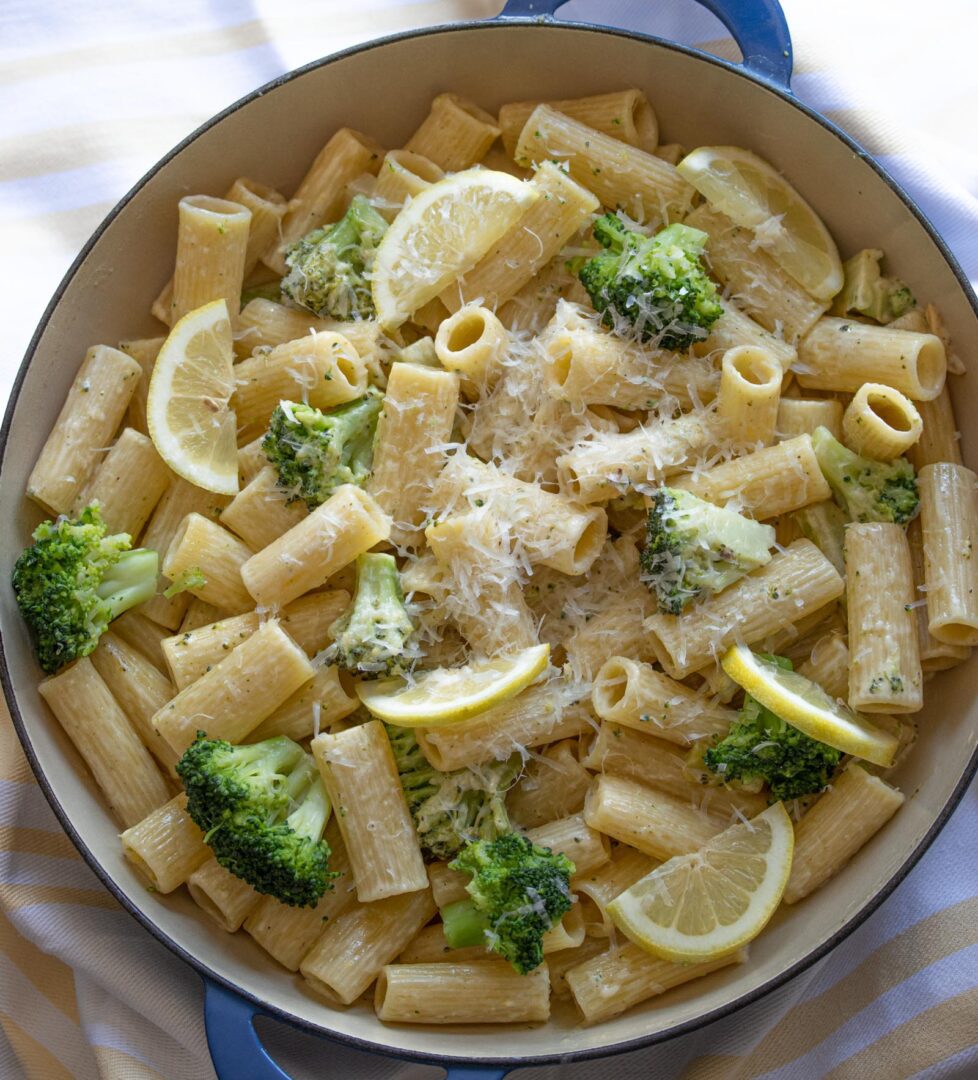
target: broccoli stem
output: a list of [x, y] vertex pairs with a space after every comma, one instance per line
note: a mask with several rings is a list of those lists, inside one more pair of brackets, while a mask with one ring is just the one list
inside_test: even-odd
[[[377, 224], [378, 214], [364, 197], [352, 199], [346, 214], [341, 220], [329, 228], [329, 241], [340, 251], [346, 248], [360, 245], [364, 229]], [[381, 220], [382, 227], [386, 229], [386, 221]]]
[[155, 594], [159, 568], [158, 552], [147, 549], [137, 549], [122, 553], [117, 561], [108, 571], [97, 589], [98, 596], [105, 601], [111, 612], [110, 621], [130, 609], [151, 599]]
[[294, 770], [305, 754], [301, 746], [286, 736], [277, 736], [258, 743], [234, 746], [232, 753], [234, 769], [242, 773], [246, 772], [251, 765], [256, 766], [255, 771], [269, 776]]
[[285, 789], [292, 803], [297, 803], [304, 799], [310, 787], [319, 775], [314, 762], [309, 756], [303, 752], [302, 756], [289, 774], [285, 785]]
[[447, 905], [441, 909], [444, 937], [450, 948], [462, 948], [486, 944], [486, 934], [491, 925], [487, 915], [478, 909], [472, 899], [463, 899]]
[[404, 602], [397, 565], [393, 556], [387, 554], [369, 552], [360, 556], [356, 561], [357, 581], [356, 607], [362, 606], [366, 610], [379, 610], [391, 605], [401, 609]]
[[304, 794], [299, 805], [287, 818], [286, 823], [294, 832], [315, 841], [321, 838], [331, 812], [331, 803], [321, 778], [317, 775], [309, 785]]

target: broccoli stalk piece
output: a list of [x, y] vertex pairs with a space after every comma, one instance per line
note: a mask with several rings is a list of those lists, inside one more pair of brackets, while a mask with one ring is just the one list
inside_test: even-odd
[[108, 535], [97, 504], [85, 508], [74, 522], [64, 517], [41, 523], [33, 533], [34, 544], [21, 554], [14, 565], [12, 584], [21, 613], [32, 633], [36, 656], [44, 672], [51, 675], [70, 662], [91, 653], [110, 622], [129, 609], [150, 599], [155, 593], [158, 574], [158, 553], [147, 549], [132, 549], [129, 534]]
[[344, 217], [334, 224], [312, 230], [286, 250], [285, 261], [288, 271], [281, 283], [281, 291], [294, 302], [319, 316], [343, 320], [371, 318], [375, 311], [368, 277], [373, 265], [377, 249], [389, 224], [361, 194], [353, 198]]
[[860, 456], [843, 445], [824, 427], [818, 427], [811, 437], [819, 466], [832, 491], [837, 503], [852, 522], [889, 522], [906, 525], [918, 514], [919, 498], [914, 468], [907, 459], [901, 457], [889, 462], [880, 462]]
[[[839, 751], [806, 735], [763, 706], [748, 694], [738, 716], [725, 737], [706, 749], [702, 757], [703, 764], [725, 783], [738, 782], [747, 788], [756, 790], [762, 782], [768, 784], [772, 801], [787, 801], [821, 791], [827, 786], [842, 756]], [[783, 657], [766, 655], [766, 659], [787, 670], [792, 670], [791, 661]]]
[[539, 966], [543, 959], [542, 938], [571, 908], [570, 878], [575, 871], [574, 864], [564, 855], [536, 845], [523, 836], [510, 832], [490, 841], [484, 840], [470, 844], [449, 864], [451, 868], [473, 876], [466, 888], [472, 898], [447, 905], [441, 910], [444, 935], [450, 948], [459, 948], [482, 944], [508, 961], [521, 974], [527, 974]]
[[268, 432], [262, 442], [263, 452], [277, 474], [279, 487], [288, 493], [288, 502], [304, 500], [310, 511], [325, 502], [339, 486], [349, 483], [362, 486], [370, 473], [374, 437], [383, 399], [379, 392], [371, 388], [364, 397], [324, 413], [309, 405], [284, 401], [273, 411]]
[[333, 643], [326, 652], [327, 658], [349, 672], [368, 678], [405, 674], [412, 666], [414, 658], [411, 641], [415, 628], [406, 610], [396, 561], [392, 555], [367, 552], [356, 559], [356, 591], [350, 606], [330, 627]]
[[434, 859], [451, 859], [466, 844], [480, 839], [492, 840], [511, 828], [504, 804], [506, 791], [517, 776], [522, 760], [517, 753], [505, 761], [488, 763], [477, 768], [465, 768], [445, 773], [434, 769], [424, 756], [412, 729], [385, 725], [405, 795], [423, 851]]
[[839, 315], [854, 313], [866, 315], [886, 325], [916, 306], [916, 301], [909, 287], [899, 279], [882, 276], [880, 266], [884, 252], [876, 249], [864, 249], [843, 264], [845, 278], [843, 288], [833, 303], [833, 313]]
[[202, 731], [175, 766], [187, 792], [187, 813], [201, 829], [219, 864], [257, 890], [292, 906], [315, 906], [336, 875], [329, 871], [330, 848], [322, 836], [331, 812], [330, 802], [311, 756], [284, 735], [246, 746], [233, 746], [225, 741], [208, 739]]
[[681, 224], [671, 224], [653, 237], [628, 229], [616, 214], [608, 213], [594, 223], [594, 236], [606, 250], [587, 261], [578, 272], [578, 276], [590, 296], [596, 310], [603, 313], [604, 324], [618, 331], [626, 323], [643, 342], [655, 338], [662, 348], [684, 349], [705, 338], [722, 313], [716, 287], [703, 268], [701, 256], [708, 237], [706, 233]]
[[653, 494], [646, 521], [646, 542], [641, 557], [642, 578], [657, 597], [659, 611], [678, 615], [699, 594], [719, 592], [748, 573], [768, 563], [775, 536], [774, 528], [751, 520], [733, 511], [718, 507], [680, 489], [660, 488]]

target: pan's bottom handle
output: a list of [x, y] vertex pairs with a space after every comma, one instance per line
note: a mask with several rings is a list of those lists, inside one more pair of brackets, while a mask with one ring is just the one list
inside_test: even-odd
[[219, 1080], [290, 1080], [287, 1074], [268, 1055], [254, 1027], [254, 1018], [262, 1012], [242, 997], [209, 979], [204, 979], [205, 998], [204, 1007], [205, 1028], [208, 1046], [215, 1072]]
[[[264, 1015], [261, 1010], [237, 994], [209, 979], [204, 979], [205, 997], [204, 1014], [207, 1043], [218, 1080], [290, 1080], [289, 1076], [269, 1056], [254, 1027], [255, 1016]], [[445, 1080], [503, 1080], [510, 1070], [505, 1068], [461, 1064], [448, 1067]]]

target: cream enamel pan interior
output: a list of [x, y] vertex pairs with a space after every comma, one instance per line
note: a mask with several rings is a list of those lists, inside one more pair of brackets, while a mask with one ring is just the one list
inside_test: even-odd
[[[762, 993], [839, 940], [907, 871], [960, 797], [977, 763], [978, 707], [974, 700], [976, 660], [937, 677], [920, 720], [921, 738], [896, 781], [909, 798], [899, 813], [835, 881], [794, 909], [781, 913], [753, 947], [750, 962], [686, 986], [595, 1029], [582, 1029], [559, 1007], [549, 1027], [506, 1030], [383, 1026], [365, 1005], [338, 1012], [320, 1003], [244, 934], [224, 935], [182, 893], [165, 899], [151, 894], [120, 855], [116, 828], [74, 752], [37, 696], [38, 672], [9, 587], [10, 568], [41, 514], [23, 498], [25, 481], [88, 345], [160, 332], [145, 312], [172, 269], [177, 201], [183, 194], [223, 191], [235, 176], [248, 175], [290, 192], [330, 133], [344, 124], [369, 132], [388, 148], [402, 145], [438, 91], [455, 89], [492, 110], [512, 99], [576, 96], [634, 85], [645, 89], [660, 119], [664, 140], [690, 146], [721, 143], [748, 146], [778, 166], [822, 214], [845, 256], [865, 246], [885, 248], [892, 271], [907, 280], [917, 295], [939, 304], [960, 353], [974, 370], [978, 323], [972, 299], [940, 245], [872, 164], [826, 124], [731, 66], [667, 44], [586, 26], [519, 24], [475, 24], [389, 39], [305, 69], [229, 110], [190, 139], [151, 173], [110, 218], [73, 268], [48, 312], [25, 362], [6, 420], [0, 491], [3, 509], [0, 602], [5, 691], [33, 764], [73, 838], [123, 903], [172, 946], [209, 974], [280, 1014], [328, 1034], [398, 1054], [509, 1061], [598, 1054], [674, 1034]], [[969, 421], [978, 404], [975, 375], [953, 381], [965, 462], [978, 468], [978, 435]]]

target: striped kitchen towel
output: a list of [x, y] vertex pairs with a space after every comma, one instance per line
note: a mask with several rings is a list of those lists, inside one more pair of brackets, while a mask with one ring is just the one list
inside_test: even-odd
[[[0, 363], [0, 401], [5, 399], [34, 326], [74, 254], [112, 205], [172, 145], [211, 114], [265, 81], [321, 55], [398, 29], [496, 14], [501, 0], [361, 0], [357, 4], [310, 0], [167, 0], [97, 0], [69, 5], [50, 0], [4, 0], [0, 12], [0, 310], [5, 333]], [[662, 1046], [610, 1060], [513, 1074], [543, 1080], [658, 1078], [672, 1080], [969, 1078], [978, 1074], [978, 788], [974, 785], [933, 847], [884, 905], [834, 953], [776, 993], [720, 1023]], [[0, 1077], [11, 1080], [210, 1080], [213, 1076], [204, 1040], [199, 979], [115, 904], [65, 837], [28, 770], [5, 712], [0, 712]], [[978, 72], [972, 53], [978, 14], [973, 0], [852, 4], [850, 0], [784, 0], [796, 47], [795, 91], [800, 98], [854, 134], [909, 189], [940, 229], [973, 281], [978, 277], [978, 132], [972, 120]], [[641, 29], [736, 57], [720, 23], [687, 0], [571, 0], [560, 15]], [[263, 1029], [275, 1057], [296, 1077], [432, 1079], [441, 1072], [332, 1047], [276, 1024]]]

